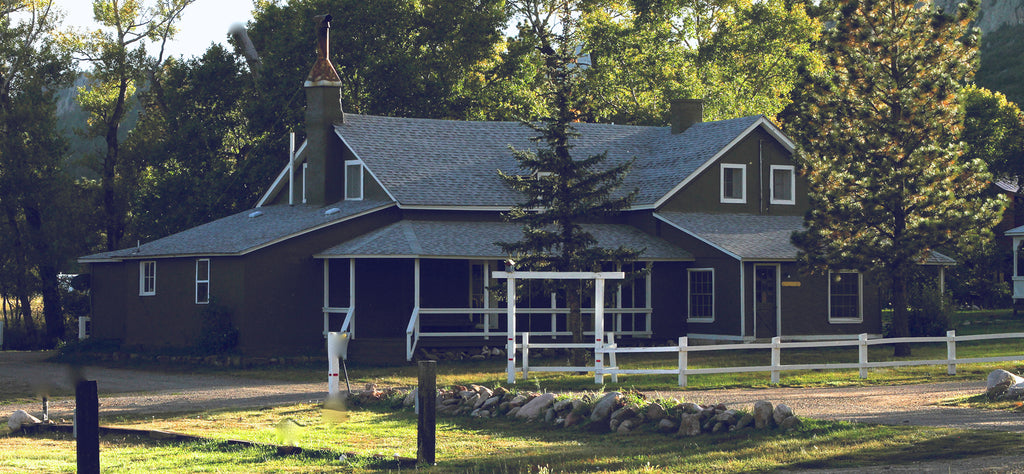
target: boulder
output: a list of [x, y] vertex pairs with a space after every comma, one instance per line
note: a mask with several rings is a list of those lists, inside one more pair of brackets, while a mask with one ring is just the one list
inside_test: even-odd
[[15, 410], [10, 416], [7, 423], [11, 433], [18, 432], [23, 426], [40, 424], [41, 421], [23, 410]]
[[701, 434], [701, 429], [700, 416], [696, 414], [685, 414], [681, 416], [677, 436], [695, 436]]
[[591, 422], [604, 423], [609, 419], [613, 411], [617, 409], [619, 401], [620, 401], [623, 395], [619, 392], [609, 392], [596, 402], [592, 410], [590, 418]]
[[774, 407], [773, 413], [773, 419], [777, 425], [780, 425], [785, 419], [793, 416], [794, 414], [791, 408], [784, 404], [779, 404]]
[[660, 403], [656, 402], [649, 405], [646, 411], [646, 419], [653, 421], [658, 421], [664, 418], [668, 415], [664, 407]]
[[753, 415], [749, 414], [745, 414], [735, 424], [732, 429], [738, 430], [741, 429], [746, 428], [752, 425], [754, 421]]
[[490, 410], [493, 407], [499, 405], [501, 400], [501, 396], [492, 396], [484, 401], [481, 408]]
[[624, 421], [636, 417], [637, 413], [637, 407], [631, 404], [614, 411], [609, 418], [609, 426], [612, 431], [616, 431], [619, 425]]
[[753, 409], [754, 424], [756, 429], [760, 429], [771, 428], [773, 421], [773, 406], [770, 402], [763, 400], [755, 402]]
[[740, 417], [739, 413], [735, 410], [726, 410], [722, 412], [715, 415], [714, 420], [717, 422], [724, 423], [728, 425], [736, 424]]
[[515, 408], [523, 406], [528, 400], [527, 396], [521, 395], [516, 395], [509, 403], [511, 408]]
[[403, 401], [403, 406], [407, 407], [411, 407], [415, 405], [418, 394], [418, 388], [413, 388], [406, 396]]
[[670, 433], [677, 430], [679, 425], [678, 422], [670, 418], [662, 418], [657, 425], [657, 430], [662, 433]]
[[690, 403], [685, 403], [680, 406], [680, 410], [684, 413], [691, 414], [699, 414], [703, 409], [701, 406], [695, 403], [689, 402]]
[[492, 390], [486, 387], [478, 385], [470, 385], [470, 390], [474, 391], [478, 394], [485, 399], [492, 397], [495, 394]]
[[568, 428], [579, 424], [584, 421], [584, 417], [576, 412], [570, 412], [565, 418], [564, 427]]
[[555, 395], [551, 393], [545, 393], [534, 398], [522, 406], [516, 414], [516, 418], [525, 418], [531, 420], [539, 418], [555, 401]]
[[1014, 374], [1002, 369], [996, 369], [988, 375], [987, 380], [986, 395], [993, 399], [1001, 397], [1008, 388], [1018, 384], [1024, 382], [1024, 378], [1019, 377]]
[[787, 431], [794, 429], [800, 425], [801, 421], [799, 417], [795, 416], [789, 416], [782, 421], [779, 425], [780, 429]]
[[1018, 400], [1024, 398], [1024, 382], [1023, 382], [1012, 385], [1006, 389], [1002, 396], [1003, 399]]
[[635, 420], [631, 419], [627, 419], [622, 422], [615, 431], [618, 433], [628, 433], [634, 430], [638, 425], [638, 423], [634, 423]]

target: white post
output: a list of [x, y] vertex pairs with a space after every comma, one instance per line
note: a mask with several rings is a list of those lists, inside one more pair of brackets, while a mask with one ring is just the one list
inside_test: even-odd
[[[516, 306], [515, 275], [511, 275], [506, 279], [507, 283], [507, 354], [508, 358], [507, 369], [507, 382], [511, 384], [515, 382], [515, 355], [516, 351], [515, 342], [515, 326], [516, 322], [515, 318]], [[509, 264], [505, 271], [511, 274], [514, 272], [514, 268]]]
[[772, 368], [771, 373], [771, 384], [778, 384], [780, 380], [780, 372], [779, 367], [781, 364], [781, 349], [780, 351], [781, 338], [777, 336], [772, 338], [771, 343], [771, 364]]
[[[557, 315], [554, 311], [550, 314], [551, 334], [551, 339], [556, 339], [557, 325]], [[550, 307], [553, 309], [557, 308], [557, 297], [556, 292], [551, 292], [550, 297]]]
[[595, 350], [594, 354], [595, 360], [595, 383], [602, 384], [604, 380], [603, 366], [601, 350], [603, 345], [604, 335], [604, 284], [605, 282], [603, 278], [595, 278], [595, 320], [594, 337]]
[[[329, 329], [330, 312], [327, 310], [330, 306], [330, 301], [329, 297], [330, 293], [329, 276], [329, 271], [330, 259], [324, 259], [323, 262], [323, 333], [324, 337], [328, 337]], [[294, 135], [292, 139], [294, 140]]]
[[418, 308], [421, 307], [420, 294], [420, 284], [421, 278], [420, 273], [421, 267], [421, 263], [419, 258], [414, 258], [414, 306]]
[[328, 372], [328, 396], [336, 396], [339, 392], [339, 375], [340, 370], [338, 340], [338, 332], [329, 332], [327, 335], [327, 345], [329, 369]]
[[956, 335], [955, 330], [949, 330], [946, 335], [947, 339], [947, 356], [948, 362], [947, 371], [948, 375], [956, 375]]
[[[81, 340], [88, 338], [88, 325], [92, 318], [84, 316], [78, 318], [79, 327], [78, 330], [78, 339]], [[3, 344], [3, 323], [4, 322], [0, 321], [0, 348]]]
[[[489, 309], [490, 294], [489, 285], [490, 270], [489, 269], [489, 261], [485, 261], [483, 265], [483, 276], [482, 274], [483, 282], [482, 281], [483, 289], [483, 307], [485, 310]], [[483, 317], [484, 329], [484, 336], [485, 340], [489, 340], [490, 324], [490, 312], [485, 312]]]
[[290, 135], [289, 158], [288, 173], [289, 171], [289, 196], [288, 201], [289, 205], [294, 205], [294, 184], [295, 176], [294, 171], [295, 149], [295, 134], [293, 131]]
[[648, 262], [646, 265], [647, 271], [644, 276], [645, 282], [645, 311], [644, 315], [645, 327], [645, 332], [653, 333], [651, 321], [652, 315], [652, 286], [653, 266], [653, 262]]
[[528, 379], [529, 367], [529, 332], [524, 332], [521, 337], [522, 351], [522, 366], [523, 380]]
[[[350, 258], [349, 279], [349, 312], [354, 312], [356, 305], [356, 261], [354, 258]], [[354, 314], [350, 321], [348, 330], [351, 339], [355, 339], [355, 328], [356, 322]]]
[[861, 379], [866, 379], [868, 376], [868, 369], [867, 365], [868, 361], [868, 336], [865, 332], [858, 336], [859, 345], [858, 346], [858, 353], [859, 357], [858, 361], [859, 365], [859, 375]]
[[616, 371], [611, 374], [613, 384], [618, 382], [618, 374], [617, 355], [614, 349], [617, 349], [617, 345], [615, 342], [613, 332], [607, 332], [606, 337], [607, 347], [614, 350], [608, 353], [607, 359], [610, 367], [611, 367]]
[[678, 366], [679, 368], [678, 383], [680, 387], [687, 387], [688, 353], [688, 337], [683, 337], [679, 337], [678, 344]]

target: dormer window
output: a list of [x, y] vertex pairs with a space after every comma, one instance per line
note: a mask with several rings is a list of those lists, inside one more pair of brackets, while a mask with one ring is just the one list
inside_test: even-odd
[[345, 200], [363, 200], [363, 165], [361, 161], [345, 161]]
[[533, 179], [536, 179], [549, 178], [553, 176], [553, 172], [549, 171], [534, 171], [532, 174]]
[[745, 172], [746, 166], [742, 164], [732, 164], [722, 163], [720, 168], [721, 172], [721, 189], [720, 202], [725, 203], [739, 203], [741, 204], [746, 202], [745, 187]]
[[770, 184], [771, 204], [791, 205], [795, 204], [795, 168], [791, 165], [772, 165], [770, 168], [771, 180]]

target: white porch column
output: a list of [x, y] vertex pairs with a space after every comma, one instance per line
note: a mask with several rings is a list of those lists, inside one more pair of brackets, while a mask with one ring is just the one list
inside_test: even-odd
[[350, 339], [355, 339], [355, 329], [356, 321], [354, 315], [354, 313], [356, 306], [356, 258], [350, 258], [349, 279], [349, 313], [352, 313], [353, 315], [349, 323], [349, 329]]
[[329, 273], [330, 259], [326, 257], [323, 261], [323, 334], [326, 338], [330, 330], [329, 325], [330, 313], [328, 309], [330, 306], [329, 294], [330, 295]]
[[414, 306], [418, 308], [421, 307], [420, 296], [421, 267], [421, 263], [419, 258], [414, 258]]
[[600, 351], [603, 347], [604, 335], [604, 308], [605, 282], [604, 278], [595, 278], [595, 324], [594, 337], [595, 351], [594, 355], [595, 359], [595, 383], [601, 384], [604, 380], [602, 354]]
[[511, 265], [506, 265], [506, 272], [511, 275], [506, 279], [507, 283], [507, 353], [508, 358], [507, 369], [507, 383], [515, 383], [515, 359], [516, 349], [515, 345], [516, 305], [516, 295], [515, 286], [514, 269]]
[[1019, 261], [1022, 242], [1024, 242], [1024, 236], [1013, 236], [1013, 273], [1012, 277], [1013, 285], [1013, 299], [1024, 299], [1024, 275], [1022, 275], [1024, 268], [1019, 268]]

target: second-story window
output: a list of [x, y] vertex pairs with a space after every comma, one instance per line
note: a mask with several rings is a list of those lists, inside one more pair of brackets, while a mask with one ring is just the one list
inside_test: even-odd
[[346, 161], [345, 170], [345, 200], [363, 200], [363, 166], [361, 161]]
[[790, 205], [795, 204], [795, 171], [794, 166], [788, 165], [773, 165], [770, 167], [771, 179], [771, 198], [770, 202], [773, 204], [781, 204]]
[[745, 165], [741, 164], [731, 164], [723, 163], [721, 166], [721, 194], [720, 198], [722, 203], [746, 203], [745, 188]]
[[195, 304], [208, 304], [210, 300], [210, 259], [197, 259], [196, 262], [195, 300]]

